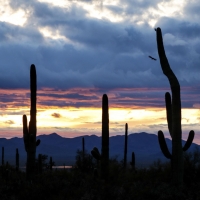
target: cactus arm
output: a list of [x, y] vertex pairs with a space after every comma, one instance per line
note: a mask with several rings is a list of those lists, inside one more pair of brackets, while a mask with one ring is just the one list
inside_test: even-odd
[[41, 141], [39, 138], [36, 142], [36, 146], [40, 146], [39, 145]]
[[95, 146], [91, 152], [92, 155], [96, 160], [100, 160], [101, 158], [101, 156], [98, 149], [97, 149]]
[[161, 30], [158, 26], [156, 33], [157, 33], [157, 44], [158, 52], [160, 60], [160, 62], [163, 72], [167, 77], [169, 79], [170, 85], [173, 89], [175, 87], [181, 88], [180, 87], [179, 83], [175, 75], [171, 69], [166, 56], [164, 48], [162, 36]]
[[158, 132], [158, 139], [160, 147], [160, 148], [162, 152], [166, 158], [171, 159], [172, 157], [172, 156], [168, 149], [164, 136], [163, 132], [161, 130], [159, 131]]
[[172, 133], [172, 107], [171, 100], [171, 96], [169, 92], [168, 91], [165, 95], [166, 110], [167, 120], [168, 124], [168, 128], [171, 138], [173, 138]]
[[187, 151], [191, 145], [193, 141], [194, 137], [195, 134], [193, 130], [192, 129], [189, 133], [188, 139], [187, 140], [183, 148], [183, 151]]

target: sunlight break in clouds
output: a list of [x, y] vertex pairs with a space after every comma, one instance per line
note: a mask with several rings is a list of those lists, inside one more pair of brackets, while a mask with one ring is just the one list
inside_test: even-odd
[[0, 21], [4, 22], [8, 22], [15, 25], [23, 26], [25, 23], [27, 19], [27, 15], [25, 11], [21, 9], [16, 10], [12, 9], [9, 5], [9, 0], [7, 0], [3, 1], [5, 0], [1, 1], [0, 10], [1, 15], [0, 16]]
[[[108, 94], [110, 111], [110, 135], [124, 134], [124, 124], [129, 123], [129, 133], [145, 131], [149, 133], [156, 133], [161, 129], [168, 134], [164, 98], [164, 93], [169, 90], [169, 85], [161, 70], [157, 53], [155, 32], [152, 28], [157, 23], [163, 27], [163, 36], [167, 54], [174, 71], [181, 83], [183, 106], [182, 115], [183, 133], [187, 136], [189, 130], [193, 129], [197, 134], [199, 130], [199, 81], [199, 51], [198, 28], [197, 24], [188, 23], [183, 12], [184, 1], [168, 1], [160, 2], [121, 0], [83, 1], [79, 0], [65, 1], [28, 1], [23, 0], [17, 3], [13, 0], [1, 4], [0, 8], [2, 13], [0, 17], [1, 23], [0, 32], [3, 45], [0, 46], [0, 54], [1, 62], [0, 71], [1, 76], [0, 80], [1, 84], [0, 99], [1, 112], [0, 121], [0, 133], [6, 136], [22, 136], [22, 115], [27, 114], [29, 119], [30, 100], [29, 95], [29, 67], [31, 63], [36, 64], [38, 76], [38, 95], [37, 99], [38, 121], [38, 134], [57, 132], [63, 136], [70, 137], [86, 134], [101, 134], [101, 102], [102, 94]], [[149, 60], [148, 55], [156, 56], [157, 61]], [[191, 88], [184, 91], [184, 87]]]

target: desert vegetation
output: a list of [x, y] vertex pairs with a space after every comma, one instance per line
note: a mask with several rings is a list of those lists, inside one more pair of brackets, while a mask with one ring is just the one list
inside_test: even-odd
[[26, 115], [23, 116], [23, 134], [24, 144], [27, 155], [26, 172], [19, 171], [19, 155], [16, 149], [16, 166], [14, 167], [4, 163], [4, 150], [2, 147], [2, 164], [0, 174], [0, 199], [78, 199], [86, 200], [127, 199], [145, 200], [152, 199], [167, 200], [180, 198], [185, 200], [194, 199], [200, 199], [200, 193], [198, 189], [200, 186], [199, 177], [200, 179], [200, 150], [196, 149], [193, 153], [186, 153], [192, 143], [194, 136], [194, 130], [190, 131], [188, 139], [182, 148], [181, 110], [180, 86], [178, 80], [169, 65], [165, 52], [162, 37], [161, 29], [157, 27], [156, 32], [157, 38], [158, 52], [163, 72], [169, 80], [172, 96], [168, 91], [165, 96], [168, 127], [172, 140], [172, 151], [170, 152], [166, 144], [163, 132], [158, 130], [158, 136], [160, 147], [163, 153], [170, 161], [163, 164], [160, 160], [155, 161], [149, 168], [143, 168], [137, 169], [135, 166], [135, 152], [132, 153], [131, 163], [127, 163], [128, 124], [125, 125], [124, 159], [120, 162], [115, 158], [109, 158], [109, 107], [107, 94], [103, 94], [102, 101], [102, 141], [101, 152], [95, 146], [89, 153], [85, 149], [85, 141], [83, 137], [82, 142], [82, 150], [77, 150], [76, 163], [70, 170], [65, 169], [61, 170], [52, 170], [53, 162], [51, 157], [48, 165], [46, 162], [47, 156], [39, 154], [36, 160], [36, 147], [41, 143], [36, 138], [37, 129], [36, 122], [36, 95], [37, 91], [36, 74], [35, 66], [31, 64], [30, 75], [30, 88], [31, 96], [30, 121], [28, 126]]
[[127, 165], [126, 171], [124, 168], [123, 163], [114, 158], [109, 160], [109, 178], [106, 180], [101, 179], [99, 164], [86, 151], [83, 159], [83, 151], [77, 151], [76, 163], [72, 169], [52, 170], [43, 167], [43, 172], [36, 171], [33, 180], [29, 181], [26, 180], [26, 173], [21, 171], [16, 171], [15, 167], [9, 165], [1, 166], [0, 177], [0, 199], [53, 199], [57, 200], [66, 199], [80, 199], [84, 200], [105, 199], [134, 199], [138, 200], [143, 199], [148, 200], [155, 199], [159, 199], [159, 200], [179, 198], [187, 200], [192, 199], [199, 199], [200, 193], [198, 189], [200, 186], [200, 150], [196, 149], [193, 153], [184, 153], [183, 157], [184, 163], [184, 173], [183, 184], [180, 190], [176, 190], [171, 183], [171, 166], [170, 162], [164, 163], [158, 160], [153, 163], [147, 168], [142, 168], [133, 170], [131, 166]]

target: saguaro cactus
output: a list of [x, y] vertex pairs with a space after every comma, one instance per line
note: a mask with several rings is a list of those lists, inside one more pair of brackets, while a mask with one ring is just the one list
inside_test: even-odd
[[41, 173], [42, 173], [43, 169], [42, 156], [42, 154], [39, 154], [38, 157], [38, 172]]
[[85, 141], [83, 136], [82, 141], [82, 148], [83, 158], [85, 154]]
[[132, 152], [132, 158], [130, 163], [132, 167], [133, 170], [135, 170], [135, 154], [136, 153]]
[[108, 98], [106, 94], [103, 95], [102, 104], [102, 141], [101, 158], [101, 175], [103, 179], [107, 179], [109, 174], [109, 115], [108, 111], [109, 107], [108, 106]]
[[35, 166], [36, 146], [40, 145], [40, 140], [37, 140], [36, 142], [36, 131], [37, 133], [36, 126], [36, 93], [37, 89], [36, 80], [36, 72], [35, 65], [31, 65], [30, 72], [30, 84], [31, 102], [30, 117], [29, 128], [27, 124], [27, 119], [26, 115], [23, 115], [23, 137], [24, 141], [25, 149], [27, 153], [27, 158], [26, 171], [27, 179], [30, 180], [32, 179], [35, 171]]
[[2, 147], [2, 167], [4, 164], [4, 147]]
[[20, 170], [19, 169], [19, 157], [18, 148], [16, 148], [16, 171]]
[[157, 45], [160, 62], [164, 75], [166, 75], [169, 81], [171, 89], [172, 95], [172, 99], [170, 93], [167, 92], [165, 95], [166, 109], [167, 119], [169, 132], [171, 136], [172, 140], [172, 153], [170, 153], [167, 147], [163, 132], [161, 130], [158, 132], [158, 136], [160, 147], [164, 155], [169, 159], [171, 159], [172, 173], [172, 180], [175, 185], [181, 185], [183, 181], [183, 151], [185, 151], [189, 148], [192, 143], [194, 136], [194, 130], [190, 131], [187, 141], [182, 149], [182, 140], [181, 117], [181, 105], [180, 90], [180, 86], [177, 78], [171, 69], [166, 56], [165, 53], [163, 42], [161, 29], [157, 27], [156, 31], [157, 35]]
[[102, 145], [101, 154], [100, 154], [98, 149], [95, 146], [91, 152], [92, 156], [97, 160], [101, 160], [101, 175], [102, 179], [106, 180], [108, 178], [109, 172], [109, 117], [108, 108], [109, 110], [108, 103], [108, 98], [106, 94], [104, 94], [102, 100]]
[[53, 163], [52, 158], [53, 157], [50, 157], [49, 166], [50, 170], [52, 170]]
[[124, 152], [124, 169], [126, 169], [127, 161], [127, 146], [128, 132], [128, 125], [126, 122], [125, 127], [125, 139]]

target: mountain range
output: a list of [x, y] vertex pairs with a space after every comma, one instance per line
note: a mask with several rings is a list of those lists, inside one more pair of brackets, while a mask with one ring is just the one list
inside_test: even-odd
[[[85, 149], [89, 154], [93, 147], [97, 147], [101, 152], [101, 137], [94, 135], [88, 136], [88, 135], [72, 138], [68, 138], [62, 137], [55, 133], [47, 135], [40, 135], [36, 137], [42, 141], [36, 150], [36, 155], [40, 154], [44, 154], [52, 157], [56, 165], [73, 165], [75, 162], [75, 158], [77, 150], [82, 150], [82, 139], [84, 136], [85, 142]], [[153, 134], [150, 134], [143, 132], [139, 133], [133, 133], [128, 135], [128, 143], [127, 156], [128, 162], [130, 162], [132, 153], [134, 150], [136, 162], [136, 167], [142, 167], [147, 166], [155, 161], [159, 159], [164, 162], [169, 160], [165, 158], [160, 149], [157, 135]], [[11, 165], [15, 165], [15, 155], [16, 149], [17, 147], [19, 152], [20, 158], [20, 166], [25, 166], [26, 160], [26, 151], [25, 153], [23, 138], [14, 137], [10, 139], [0, 138], [0, 148], [4, 146], [4, 152], [5, 156], [4, 160], [9, 162]], [[110, 137], [109, 142], [110, 146], [109, 147], [110, 158], [115, 158], [116, 156], [118, 160], [122, 160], [124, 152], [124, 135], [118, 135]], [[166, 139], [166, 142], [170, 152], [171, 150], [172, 143], [170, 139]], [[193, 143], [188, 151], [194, 151], [195, 148], [200, 146]], [[182, 141], [184, 146], [185, 141]], [[1, 152], [0, 155], [1, 158]]]

